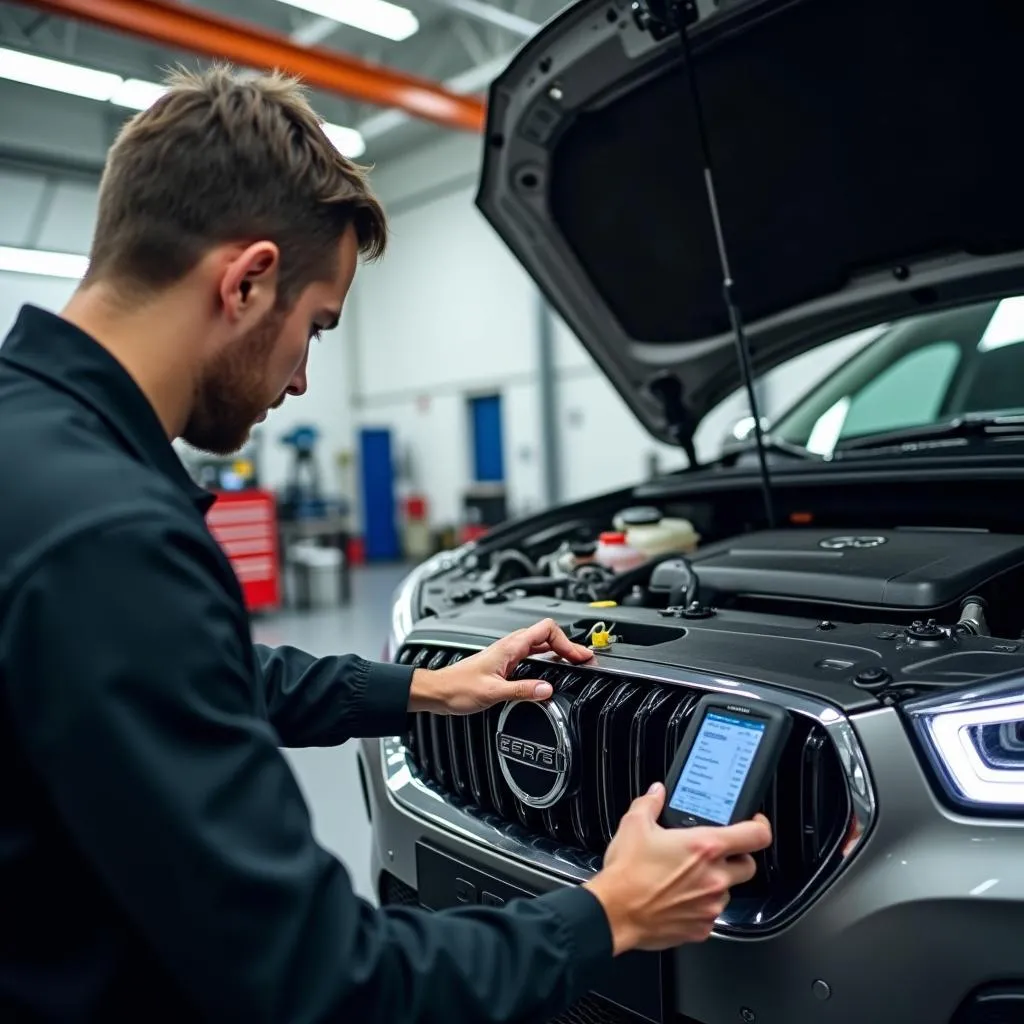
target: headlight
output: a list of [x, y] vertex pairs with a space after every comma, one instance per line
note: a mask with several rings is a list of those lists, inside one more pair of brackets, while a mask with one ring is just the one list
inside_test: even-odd
[[416, 568], [405, 577], [396, 589], [393, 599], [390, 630], [386, 650], [386, 660], [393, 661], [415, 624], [418, 613], [418, 594], [423, 582], [443, 572], [450, 571], [466, 556], [475, 545], [469, 544], [452, 551], [443, 552], [431, 558]]
[[915, 702], [906, 708], [913, 724], [951, 797], [960, 804], [981, 809], [1024, 811], [1024, 680], [1018, 677], [959, 694], [954, 700], [945, 695]]

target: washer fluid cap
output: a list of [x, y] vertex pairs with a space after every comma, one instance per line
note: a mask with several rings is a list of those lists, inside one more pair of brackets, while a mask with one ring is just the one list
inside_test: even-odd
[[615, 517], [615, 527], [624, 529], [635, 526], [654, 525], [661, 522], [664, 517], [660, 510], [652, 506], [638, 506], [625, 509]]

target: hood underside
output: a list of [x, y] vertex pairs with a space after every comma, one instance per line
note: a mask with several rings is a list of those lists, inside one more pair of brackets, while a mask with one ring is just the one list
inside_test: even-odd
[[[1024, 36], [1024, 3], [1008, 0], [722, 0], [686, 30], [734, 288], [757, 373], [858, 327], [961, 303], [1024, 291], [1024, 208], [1016, 140], [1024, 87], [1018, 64]], [[707, 190], [698, 119], [677, 33], [651, 31], [626, 0], [582, 0], [547, 25], [526, 45], [492, 87], [478, 206], [650, 432], [670, 442], [741, 384], [740, 364], [723, 291], [723, 272]]]

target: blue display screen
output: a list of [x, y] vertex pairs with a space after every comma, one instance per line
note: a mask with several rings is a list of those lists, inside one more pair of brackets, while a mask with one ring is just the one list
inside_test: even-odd
[[722, 711], [710, 711], [706, 714], [668, 804], [673, 810], [722, 825], [729, 823], [766, 727], [765, 721], [731, 715]]

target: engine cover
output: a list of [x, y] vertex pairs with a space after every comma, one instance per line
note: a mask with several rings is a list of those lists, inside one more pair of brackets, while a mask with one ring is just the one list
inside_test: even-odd
[[753, 595], [845, 605], [916, 610], [935, 609], [952, 604], [1003, 573], [1024, 565], [1024, 537], [962, 530], [901, 529], [848, 532], [803, 529], [755, 532], [705, 547], [690, 559], [704, 586], [719, 594]]

